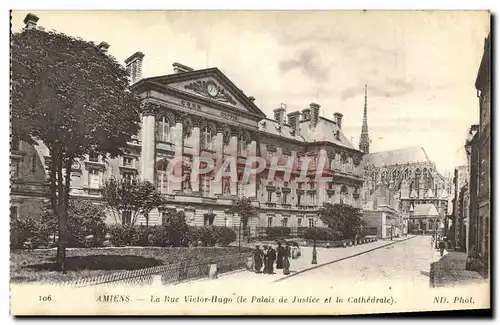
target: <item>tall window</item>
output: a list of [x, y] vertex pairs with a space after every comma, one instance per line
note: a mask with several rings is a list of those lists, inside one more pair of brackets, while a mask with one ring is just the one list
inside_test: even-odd
[[89, 161], [96, 162], [98, 162], [99, 155], [95, 153], [91, 153], [90, 155], [89, 153]]
[[201, 179], [202, 195], [205, 197], [210, 197], [211, 195], [211, 179], [208, 177], [204, 177]]
[[309, 218], [308, 221], [308, 226], [310, 227], [314, 227], [314, 219], [313, 218]]
[[123, 211], [122, 214], [122, 225], [130, 225], [131, 223], [131, 219], [132, 215], [131, 211]]
[[421, 173], [420, 169], [416, 169], [415, 174], [414, 184], [414, 188], [419, 189], [420, 187]]
[[268, 190], [267, 193], [267, 201], [268, 203], [272, 202], [272, 193], [274, 193], [270, 190]]
[[238, 151], [239, 155], [246, 156], [247, 143], [247, 139], [246, 138], [243, 134], [239, 136], [238, 147]]
[[13, 219], [17, 219], [18, 217], [18, 207], [16, 206], [11, 206], [10, 209], [10, 218]]
[[267, 227], [272, 227], [273, 225], [273, 217], [271, 216], [269, 216], [267, 222]]
[[345, 204], [348, 203], [348, 191], [347, 186], [343, 185], [342, 185], [340, 193], [341, 195], [341, 204]]
[[36, 153], [34, 153], [31, 158], [31, 173], [34, 174], [36, 173], [37, 167], [37, 157]]
[[20, 160], [16, 159], [11, 159], [10, 170], [11, 178], [16, 179], [20, 178], [19, 177], [20, 164]]
[[212, 141], [213, 133], [211, 129], [207, 126], [205, 126], [202, 131], [201, 140], [201, 145], [202, 149], [212, 150]]
[[230, 182], [229, 178], [223, 178], [222, 181], [222, 189], [223, 195], [231, 195], [231, 189]]
[[288, 217], [283, 217], [282, 220], [282, 227], [287, 227], [288, 225]]
[[288, 194], [290, 193], [286, 192], [283, 192], [282, 195], [282, 202], [283, 204], [287, 204], [288, 202]]
[[128, 183], [130, 184], [131, 183], [135, 180], [135, 173], [131, 172], [122, 172], [122, 179]]
[[133, 158], [131, 157], [123, 157], [123, 166], [132, 167], [133, 165]]
[[20, 148], [19, 144], [20, 144], [19, 140], [14, 138], [12, 138], [11, 145], [11, 150], [16, 151], [18, 151]]
[[171, 142], [171, 125], [170, 120], [163, 116], [156, 122], [156, 135], [157, 141], [167, 142]]
[[301, 205], [302, 201], [302, 193], [297, 193], [297, 205]]
[[99, 169], [93, 168], [89, 168], [88, 172], [88, 176], [89, 178], [88, 183], [90, 188], [99, 188], [100, 186], [100, 174]]
[[302, 219], [300, 216], [297, 220], [297, 227], [301, 227], [302, 225]]
[[157, 164], [157, 190], [161, 193], [168, 193], [168, 187], [167, 170], [168, 164], [166, 160], [164, 159]]
[[241, 198], [245, 196], [245, 183], [244, 185], [243, 181], [239, 181], [238, 184], [238, 196]]
[[308, 193], [309, 205], [311, 205], [315, 206], [317, 204], [316, 199], [316, 192], [314, 191], [312, 191]]

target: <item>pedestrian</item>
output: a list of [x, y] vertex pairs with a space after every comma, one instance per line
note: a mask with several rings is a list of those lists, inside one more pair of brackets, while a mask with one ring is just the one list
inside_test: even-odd
[[271, 245], [270, 247], [269, 245], [268, 256], [268, 274], [274, 274], [274, 263], [276, 259], [276, 252]]
[[264, 249], [263, 254], [263, 267], [264, 265], [263, 272], [264, 274], [268, 274], [269, 272], [269, 253], [268, 246], [266, 245], [264, 245], [263, 248]]
[[443, 256], [445, 247], [445, 243], [442, 239], [441, 237], [439, 244], [440, 255]]
[[278, 242], [277, 252], [276, 269], [283, 269], [283, 260], [285, 252], [285, 251], [284, 247], [282, 247], [280, 242]]
[[287, 241], [285, 244], [284, 250], [283, 263], [283, 274], [286, 275], [290, 274], [290, 264], [291, 250], [289, 245]]
[[256, 273], [261, 273], [262, 264], [263, 260], [263, 254], [261, 250], [259, 245], [256, 245], [254, 252], [254, 268]]

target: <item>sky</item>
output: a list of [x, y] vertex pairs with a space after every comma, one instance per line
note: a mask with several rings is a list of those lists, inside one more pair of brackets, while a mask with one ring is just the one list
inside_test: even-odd
[[[483, 51], [484, 39], [488, 34], [490, 26], [489, 15], [487, 11], [413, 11], [399, 12], [377, 11], [111, 11], [30, 11], [39, 17], [38, 25], [97, 43], [104, 41], [110, 44], [109, 53], [122, 62], [135, 51], [144, 52], [143, 78], [173, 73], [172, 63], [178, 62], [196, 69], [217, 67], [247, 95], [256, 97], [255, 103], [271, 118], [273, 109], [285, 103], [289, 112], [306, 108], [312, 101], [321, 104], [321, 116], [332, 119], [335, 112], [343, 113], [342, 129], [357, 148], [361, 129], [364, 100], [364, 84], [368, 89], [368, 121], [370, 140], [370, 152], [374, 152], [418, 146], [423, 147], [442, 173], [452, 172], [454, 167], [466, 164], [464, 145], [470, 125], [479, 123], [479, 103], [474, 85]], [[24, 25], [23, 21], [28, 11], [13, 11], [11, 20], [13, 31], [19, 31]]]

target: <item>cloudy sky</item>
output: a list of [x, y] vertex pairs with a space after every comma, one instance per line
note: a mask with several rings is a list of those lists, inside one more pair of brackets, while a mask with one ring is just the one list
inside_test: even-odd
[[[136, 51], [145, 52], [143, 77], [148, 77], [172, 73], [172, 62], [179, 62], [197, 69], [217, 66], [248, 95], [256, 96], [256, 102], [268, 116], [272, 116], [272, 110], [285, 102], [289, 111], [303, 109], [311, 102], [319, 102], [322, 114], [330, 119], [337, 110], [344, 115], [343, 126], [346, 136], [357, 146], [362, 123], [364, 83], [368, 84], [368, 121], [372, 152], [422, 145], [441, 172], [445, 173], [466, 162], [463, 146], [469, 125], [478, 123], [478, 103], [474, 84], [482, 54], [484, 40], [489, 30], [489, 17], [487, 12], [467, 12], [463, 11], [437, 12], [422, 11], [410, 12], [336, 12], [332, 11], [286, 12], [154, 11], [101, 11], [97, 12], [33, 11], [40, 19], [38, 25], [96, 42], [105, 41], [110, 44], [109, 52], [121, 62]], [[23, 20], [27, 12], [16, 11], [11, 15], [14, 32], [23, 27]]]

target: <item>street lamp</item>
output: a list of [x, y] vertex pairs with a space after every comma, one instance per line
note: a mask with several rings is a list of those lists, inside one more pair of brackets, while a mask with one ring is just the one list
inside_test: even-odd
[[[317, 258], [316, 241], [316, 236], [315, 236], [314, 235], [313, 247], [312, 256], [312, 260], [311, 264], [317, 264]], [[316, 235], [316, 224], [316, 220], [314, 220], [314, 234]]]

